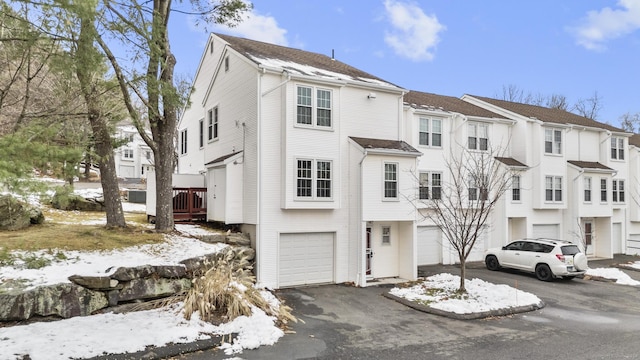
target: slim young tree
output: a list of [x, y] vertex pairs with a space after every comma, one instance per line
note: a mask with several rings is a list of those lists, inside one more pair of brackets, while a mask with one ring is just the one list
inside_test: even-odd
[[426, 205], [424, 215], [434, 223], [442, 232], [444, 237], [457, 255], [460, 265], [461, 272], [458, 292], [465, 293], [466, 262], [472, 250], [482, 233], [486, 230], [491, 213], [505, 192], [509, 189], [514, 172], [497, 158], [500, 152], [489, 149], [485, 151], [473, 151], [461, 146], [457, 155], [453, 155], [445, 161], [449, 176], [444, 176], [441, 186], [435, 193], [433, 187], [427, 199], [419, 201]]

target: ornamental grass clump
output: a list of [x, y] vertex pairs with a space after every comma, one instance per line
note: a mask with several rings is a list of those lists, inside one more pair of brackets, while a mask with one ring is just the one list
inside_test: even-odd
[[290, 308], [279, 303], [270, 293], [263, 295], [263, 291], [254, 287], [255, 279], [251, 271], [252, 266], [245, 252], [236, 252], [230, 248], [213, 261], [206, 271], [198, 276], [194, 276], [192, 287], [186, 295], [184, 302], [184, 316], [188, 321], [194, 312], [198, 312], [200, 319], [213, 323], [221, 323], [233, 320], [239, 316], [251, 316], [255, 307], [261, 309], [268, 315], [277, 317], [281, 325], [285, 325], [290, 321], [298, 321], [291, 313]]

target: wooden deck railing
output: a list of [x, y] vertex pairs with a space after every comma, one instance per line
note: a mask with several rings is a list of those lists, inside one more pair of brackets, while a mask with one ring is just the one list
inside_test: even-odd
[[207, 188], [181, 188], [173, 187], [173, 206], [174, 220], [188, 221], [193, 220], [206, 220], [207, 204]]

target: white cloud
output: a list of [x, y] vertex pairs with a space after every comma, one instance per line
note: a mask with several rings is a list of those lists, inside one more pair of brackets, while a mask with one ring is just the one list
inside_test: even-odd
[[421, 8], [412, 2], [405, 2], [393, 0], [386, 0], [384, 4], [388, 20], [394, 29], [386, 32], [384, 40], [394, 50], [396, 54], [414, 61], [432, 60], [434, 56], [433, 51], [440, 40], [439, 34], [447, 28], [440, 23], [435, 15], [426, 15]]
[[223, 32], [250, 39], [285, 46], [289, 46], [286, 37], [287, 30], [280, 28], [275, 18], [267, 15], [262, 15], [255, 11], [255, 9], [250, 12], [245, 14], [241, 22], [235, 27], [231, 28], [224, 26], [216, 26], [217, 31]]
[[640, 29], [640, 0], [619, 0], [617, 4], [618, 8], [614, 9], [606, 7], [598, 11], [589, 11], [580, 25], [568, 29], [576, 38], [576, 42], [587, 49], [600, 51], [606, 49], [605, 43], [609, 40], [617, 38], [628, 34]]

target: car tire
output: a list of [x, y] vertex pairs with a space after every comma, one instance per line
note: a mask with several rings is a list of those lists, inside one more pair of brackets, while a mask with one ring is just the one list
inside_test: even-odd
[[488, 255], [485, 259], [485, 264], [487, 269], [493, 271], [499, 270], [500, 269], [500, 265], [498, 259], [493, 255]]
[[588, 269], [588, 262], [587, 258], [584, 253], [578, 253], [574, 255], [574, 265], [577, 271], [584, 271]]
[[548, 265], [544, 264], [538, 264], [535, 269], [535, 274], [538, 279], [542, 281], [549, 281], [553, 279], [553, 274], [551, 270]]

